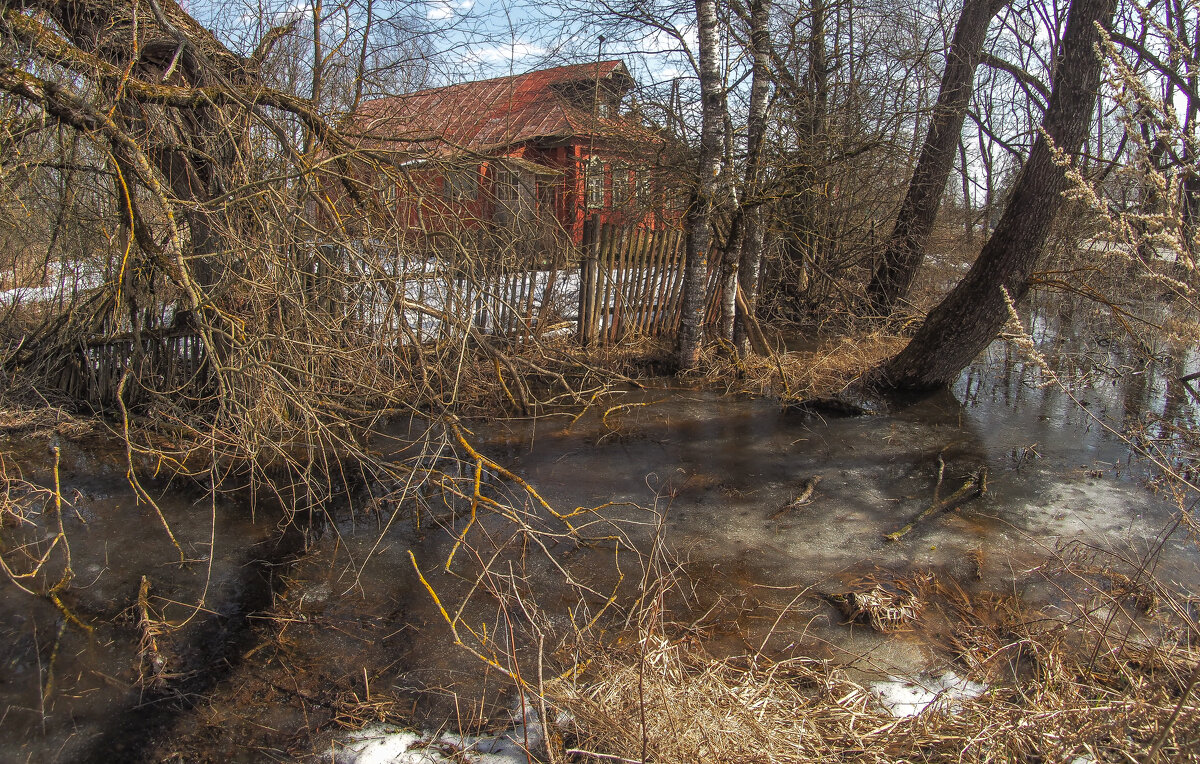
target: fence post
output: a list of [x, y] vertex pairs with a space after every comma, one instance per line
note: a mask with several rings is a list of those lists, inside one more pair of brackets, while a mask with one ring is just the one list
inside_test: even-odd
[[583, 258], [580, 265], [580, 281], [578, 327], [577, 334], [583, 347], [590, 347], [595, 341], [596, 300], [598, 281], [598, 249], [599, 245], [598, 224], [594, 217], [585, 221], [583, 235]]

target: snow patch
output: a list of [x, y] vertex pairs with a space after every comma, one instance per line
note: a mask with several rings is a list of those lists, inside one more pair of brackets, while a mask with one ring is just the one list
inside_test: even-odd
[[514, 711], [514, 721], [519, 716], [524, 717], [508, 731], [489, 736], [462, 736], [449, 733], [419, 733], [393, 725], [373, 725], [360, 730], [338, 744], [333, 760], [334, 764], [493, 764], [528, 764], [527, 750], [538, 749], [544, 741], [543, 728], [534, 709], [527, 707], [522, 715]]
[[952, 712], [960, 701], [976, 698], [987, 690], [987, 686], [968, 680], [948, 670], [940, 675], [926, 675], [916, 679], [893, 677], [871, 684], [871, 688], [877, 695], [882, 706], [894, 716], [903, 718], [917, 716], [934, 705]]

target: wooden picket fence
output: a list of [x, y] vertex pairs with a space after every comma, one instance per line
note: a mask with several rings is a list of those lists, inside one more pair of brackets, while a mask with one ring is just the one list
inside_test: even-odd
[[117, 408], [120, 383], [128, 370], [134, 380], [123, 393], [126, 406], [135, 407], [145, 402], [148, 396], [147, 383], [160, 393], [197, 399], [207, 394], [209, 378], [204, 344], [198, 334], [188, 328], [142, 332], [140, 343], [128, 334], [114, 337], [93, 338], [76, 348], [59, 372], [57, 386], [72, 397], [100, 409]]
[[[609, 225], [590, 225], [585, 229], [582, 261], [580, 265], [580, 297], [577, 335], [584, 346], [611, 344], [638, 336], [662, 337], [674, 335], [678, 330], [682, 314], [683, 278], [686, 267], [683, 232], [677, 229], [654, 231]], [[710, 262], [707, 276], [705, 324], [714, 324], [720, 318], [720, 296], [716, 287], [720, 269]]]
[[[673, 337], [680, 327], [686, 257], [682, 230], [649, 230], [609, 225], [588, 225], [579, 261], [537, 270], [509, 265], [502, 268], [475, 267], [467, 273], [431, 258], [413, 259], [391, 276], [388, 283], [359, 287], [354, 294], [343, 294], [333, 303], [356, 328], [356, 336], [389, 346], [457, 341], [465, 318], [475, 331], [519, 343], [544, 336], [548, 332], [574, 332], [585, 347], [610, 345], [637, 337]], [[129, 334], [93, 338], [75, 350], [71, 361], [62, 369], [59, 387], [75, 398], [106, 409], [116, 406], [118, 385], [128, 370], [136, 381], [124, 392], [126, 405], [142, 404], [152, 390], [198, 399], [211, 393], [204, 342], [190, 327], [144, 332], [136, 342]], [[705, 324], [715, 324], [720, 316], [719, 267], [710, 262], [707, 277]], [[449, 325], [436, 316], [439, 312], [454, 316], [460, 321]], [[431, 307], [427, 312], [411, 308], [413, 303]]]

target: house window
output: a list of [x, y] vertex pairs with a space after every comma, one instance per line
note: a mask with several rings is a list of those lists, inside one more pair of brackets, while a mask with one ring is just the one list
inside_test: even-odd
[[593, 159], [587, 163], [585, 180], [586, 188], [586, 203], [589, 208], [600, 208], [604, 206], [605, 179], [605, 166], [597, 160]]
[[475, 166], [463, 171], [451, 171], [446, 174], [443, 181], [443, 196], [447, 201], [458, 202], [476, 201], [478, 193], [478, 170]]
[[539, 208], [541, 212], [550, 215], [554, 215], [556, 211], [555, 201], [556, 197], [556, 183], [553, 181], [540, 181], [537, 185], [537, 195]]
[[497, 201], [515, 201], [518, 197], [518, 178], [516, 172], [512, 170], [503, 168], [499, 168], [495, 171], [493, 183], [493, 192]]
[[651, 193], [651, 184], [649, 171], [645, 168], [637, 168], [633, 174], [633, 181], [635, 188], [638, 201], [641, 205], [645, 206], [649, 204]]
[[622, 206], [628, 202], [630, 198], [632, 189], [631, 182], [631, 171], [629, 167], [621, 164], [617, 164], [612, 167], [612, 203], [614, 207]]

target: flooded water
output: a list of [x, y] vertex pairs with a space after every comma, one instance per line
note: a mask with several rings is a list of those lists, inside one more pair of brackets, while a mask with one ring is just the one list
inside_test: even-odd
[[[929, 675], [939, 687], [975, 686], [950, 674], [921, 630], [891, 636], [847, 621], [830, 600], [857, 579], [927, 575], [971, 591], [1007, 591], [1034, 605], [1061, 606], [1073, 595], [1053, 576], [1063, 558], [1086, 556], [1108, 566], [1155, 558], [1155, 574], [1169, 587], [1193, 592], [1200, 583], [1200, 557], [1178, 523], [1180, 505], [1159, 479], [1164, 467], [1181, 463], [1171, 445], [1180, 424], [1196, 425], [1197, 405], [1178, 379], [1196, 368], [1195, 350], [1146, 364], [1103, 337], [1065, 343], [1064, 317], [1038, 315], [1031, 323], [1041, 347], [1065, 370], [1066, 392], [1006, 346], [998, 343], [950, 391], [877, 416], [834, 418], [801, 413], [769, 400], [730, 397], [671, 386], [615, 392], [573, 422], [566, 417], [471, 424], [473, 447], [524, 479], [561, 515], [582, 507], [568, 536], [531, 495], [490, 470], [479, 471], [481, 494], [515, 507], [534, 531], [521, 534], [510, 519], [486, 509], [470, 524], [467, 500], [425, 487], [421, 512], [385, 501], [391, 486], [363, 486], [348, 493], [349, 505], [311, 534], [304, 552], [294, 540], [279, 545], [275, 518], [250, 519], [248, 507], [230, 498], [212, 506], [199, 488], [159, 483], [151, 487], [190, 562], [182, 566], [153, 509], [132, 499], [120, 455], [98, 445], [64, 445], [63, 492], [72, 507], [64, 515], [77, 578], [65, 604], [95, 631], [69, 624], [52, 601], [8, 587], [0, 599], [4, 666], [1, 694], [4, 760], [291, 760], [308, 757], [353, 761], [347, 729], [404, 717], [421, 729], [484, 733], [508, 727], [515, 700], [511, 681], [457, 645], [444, 616], [455, 617], [464, 643], [496, 649], [506, 669], [552, 672], [571, 662], [566, 635], [591, 622], [611, 637], [653, 605], [661, 620], [701, 624], [716, 653], [805, 651], [883, 679]], [[146, 652], [135, 603], [143, 574], [159, 617], [188, 625], [162, 640], [173, 678], [163, 692], [137, 683], [139, 655]], [[885, 539], [937, 499], [950, 495], [982, 468], [987, 468], [986, 493], [924, 520], [899, 542]], [[470, 497], [474, 475], [472, 462], [424, 461]], [[910, 682], [879, 691], [884, 703], [920, 708]], [[11, 441], [4, 447], [24, 464], [53, 464], [27, 446]], [[1163, 451], [1159, 463], [1136, 454], [1122, 432]], [[654, 603], [638, 597], [669, 577], [675, 586]], [[47, 486], [49, 467], [25, 477]], [[392, 435], [408, 435], [409, 423], [393, 423]]]

